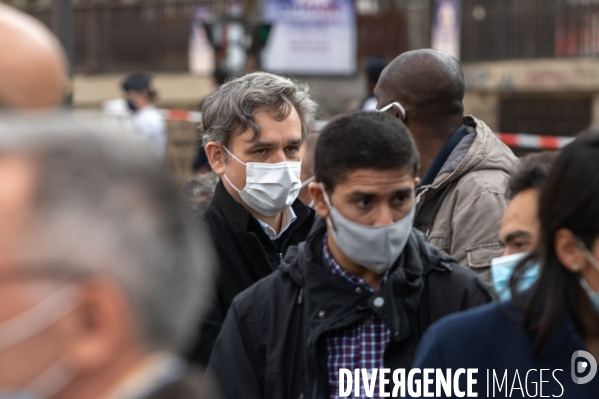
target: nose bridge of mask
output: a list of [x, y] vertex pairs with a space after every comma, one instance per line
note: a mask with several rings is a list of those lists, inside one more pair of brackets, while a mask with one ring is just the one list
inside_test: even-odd
[[70, 285], [63, 287], [29, 309], [17, 316], [0, 324], [0, 351], [13, 346], [32, 337], [41, 332], [50, 326], [73, 309], [75, 305], [75, 295], [74, 288]]

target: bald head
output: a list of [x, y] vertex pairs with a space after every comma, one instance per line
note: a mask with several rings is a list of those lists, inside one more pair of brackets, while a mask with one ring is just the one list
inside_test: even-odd
[[32, 17], [6, 5], [0, 4], [0, 108], [11, 108], [33, 110], [59, 106], [65, 87], [67, 73], [66, 68], [66, 58], [58, 41], [44, 25]]
[[427, 49], [422, 49], [403, 53], [392, 61], [384, 70], [375, 89], [375, 95], [378, 101], [379, 108], [396, 101], [400, 102], [406, 109], [409, 119], [411, 114], [412, 121], [406, 120], [406, 125], [414, 121], [432, 123], [449, 119], [461, 120], [463, 113], [462, 101], [464, 96], [465, 87], [463, 74], [459, 62], [448, 54], [437, 50]]

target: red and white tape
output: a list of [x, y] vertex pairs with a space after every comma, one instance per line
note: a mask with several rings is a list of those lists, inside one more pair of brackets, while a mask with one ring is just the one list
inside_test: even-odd
[[201, 112], [193, 111], [179, 110], [175, 110], [161, 109], [160, 111], [165, 119], [175, 121], [184, 121], [196, 123], [200, 123], [202, 119], [202, 115]]
[[[507, 145], [511, 147], [515, 147], [529, 149], [536, 149], [553, 150], [562, 148], [574, 140], [574, 137], [554, 136], [546, 136], [521, 133], [496, 133], [499, 139]], [[161, 109], [161, 112], [166, 120], [185, 121], [195, 123], [200, 123], [202, 119], [201, 112], [194, 111]], [[327, 121], [319, 120], [314, 122], [314, 131], [320, 131], [326, 125]]]
[[560, 149], [570, 143], [575, 139], [574, 137], [554, 136], [547, 136], [527, 134], [522, 133], [518, 134], [512, 133], [496, 133], [499, 139], [507, 145], [511, 147], [525, 148], [528, 149], [538, 149], [551, 150]]

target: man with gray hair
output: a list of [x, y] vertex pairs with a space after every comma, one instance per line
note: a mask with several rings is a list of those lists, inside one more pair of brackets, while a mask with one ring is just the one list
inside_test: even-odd
[[202, 377], [187, 368], [184, 361], [176, 355], [194, 334], [210, 291], [213, 253], [207, 235], [199, 226], [188, 226], [178, 204], [176, 187], [161, 166], [145, 148], [127, 138], [118, 138], [96, 127], [99, 123], [85, 124], [62, 117], [25, 122], [4, 118], [0, 128], [0, 252], [0, 397], [33, 397], [63, 399], [190, 399], [215, 397], [198, 384]]
[[202, 364], [207, 364], [213, 346], [227, 312], [235, 296], [276, 269], [288, 247], [305, 241], [312, 227], [315, 212], [296, 198], [301, 188], [300, 173], [301, 162], [300, 149], [315, 118], [316, 104], [310, 98], [307, 87], [273, 74], [257, 72], [229, 81], [205, 100], [202, 110], [203, 116], [201, 131], [208, 159], [212, 169], [222, 179], [217, 185], [212, 203], [202, 217], [210, 226], [220, 259], [220, 276], [217, 286], [216, 302], [202, 329], [201, 338], [190, 357]]

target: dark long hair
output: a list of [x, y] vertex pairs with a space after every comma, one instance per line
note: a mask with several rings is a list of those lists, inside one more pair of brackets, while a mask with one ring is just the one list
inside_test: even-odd
[[[557, 231], [562, 228], [568, 229], [588, 247], [592, 248], [594, 241], [599, 235], [599, 135], [574, 141], [564, 148], [554, 165], [540, 194], [539, 215], [541, 229], [539, 243], [535, 251], [517, 266], [510, 283], [513, 300], [522, 312], [523, 328], [534, 336], [533, 354], [539, 354], [543, 350], [562, 321], [567, 311], [579, 332], [584, 335], [585, 331], [583, 321], [585, 315], [593, 315], [599, 324], [599, 319], [593, 310], [589, 299], [579, 283], [579, 275], [570, 271], [561, 263], [556, 254], [554, 244], [554, 238]], [[531, 260], [538, 260], [540, 267], [540, 277], [530, 290], [523, 293], [517, 289], [518, 281], [528, 268], [532, 267]]]

